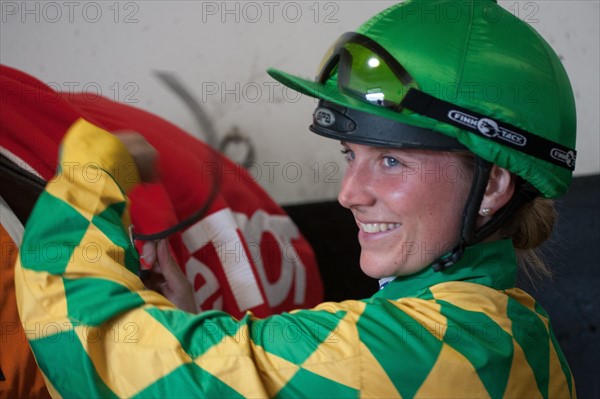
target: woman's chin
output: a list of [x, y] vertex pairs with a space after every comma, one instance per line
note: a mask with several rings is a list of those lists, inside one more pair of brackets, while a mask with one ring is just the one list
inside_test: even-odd
[[360, 262], [361, 270], [368, 276], [375, 279], [379, 279], [391, 276], [396, 274], [395, 268], [398, 266], [393, 265], [393, 262], [388, 262], [382, 259], [374, 259], [374, 258], [364, 254], [361, 254]]
[[368, 276], [375, 279], [380, 279], [393, 276], [403, 276], [413, 274], [421, 270], [428, 265], [428, 263], [418, 262], [411, 262], [409, 258], [404, 262], [398, 262], [393, 259], [386, 259], [380, 256], [371, 256], [367, 253], [363, 252], [361, 253], [360, 262], [361, 270]]

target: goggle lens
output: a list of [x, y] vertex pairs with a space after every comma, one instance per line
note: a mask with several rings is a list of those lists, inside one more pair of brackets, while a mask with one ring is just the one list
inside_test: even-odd
[[350, 33], [342, 36], [333, 46], [324, 59], [318, 79], [322, 84], [337, 74], [337, 84], [339, 90], [375, 105], [396, 109], [401, 109], [400, 104], [411, 87], [416, 88], [417, 86], [412, 78], [400, 64], [379, 45], [365, 36], [355, 33]]

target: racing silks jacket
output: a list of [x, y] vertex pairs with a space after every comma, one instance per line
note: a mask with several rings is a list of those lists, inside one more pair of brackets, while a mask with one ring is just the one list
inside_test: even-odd
[[59, 172], [42, 194], [25, 229], [15, 273], [19, 310], [27, 337], [52, 394], [57, 397], [117, 397], [298, 398], [485, 397], [542, 398], [575, 397], [575, 387], [569, 367], [555, 339], [546, 313], [530, 296], [515, 287], [516, 263], [511, 241], [505, 240], [468, 247], [462, 260], [449, 269], [435, 274], [429, 267], [411, 276], [399, 277], [369, 299], [322, 304], [310, 310], [300, 310], [259, 319], [248, 313], [240, 321], [221, 311], [209, 311], [195, 315], [177, 309], [161, 295], [146, 289], [136, 275], [139, 259], [126, 231], [129, 224], [126, 193], [139, 180], [131, 171], [132, 158], [116, 138], [81, 118], [71, 127], [63, 142]]

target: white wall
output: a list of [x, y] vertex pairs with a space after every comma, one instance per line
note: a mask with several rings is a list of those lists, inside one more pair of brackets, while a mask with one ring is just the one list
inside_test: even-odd
[[[130, 103], [160, 115], [200, 138], [204, 136], [183, 103], [152, 73], [157, 70], [174, 72], [199, 101], [212, 118], [219, 136], [223, 137], [236, 126], [256, 144], [256, 162], [250, 171], [277, 201], [286, 204], [335, 198], [344, 166], [337, 142], [318, 137], [307, 131], [315, 101], [286, 90], [267, 75], [265, 70], [271, 66], [308, 76], [314, 75], [322, 55], [339, 34], [354, 29], [367, 18], [394, 3], [390, 1], [95, 1], [9, 1], [1, 0], [0, 63], [24, 70], [58, 89], [99, 93], [119, 101]], [[544, 1], [500, 1], [503, 6], [531, 24], [546, 38], [561, 56], [573, 82], [578, 108], [578, 165], [576, 174], [600, 173], [599, 110], [599, 1], [548, 0]]]

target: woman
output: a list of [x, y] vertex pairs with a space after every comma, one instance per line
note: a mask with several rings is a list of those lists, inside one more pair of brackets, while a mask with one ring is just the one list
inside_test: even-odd
[[[565, 193], [574, 167], [574, 101], [568, 78], [556, 55], [536, 32], [491, 1], [463, 1], [460, 18], [434, 18], [430, 9], [442, 10], [447, 1], [411, 1], [391, 7], [363, 25], [357, 34], [346, 35], [331, 49], [316, 83], [271, 69], [271, 75], [290, 87], [320, 99], [310, 130], [341, 141], [348, 163], [339, 200], [353, 212], [360, 230], [361, 268], [370, 276], [380, 278], [382, 289], [368, 299], [325, 304], [260, 320], [249, 314], [239, 321], [222, 312], [186, 313], [143, 286], [136, 276], [137, 256], [126, 236], [127, 217], [124, 194], [133, 182], [120, 182], [118, 169], [135, 161], [142, 176], [152, 176], [152, 153], [143, 141], [129, 135], [120, 141], [83, 120], [73, 126], [63, 145], [62, 162], [72, 166], [51, 184], [39, 202], [27, 228], [16, 273], [21, 313], [30, 343], [52, 392], [63, 396], [178, 397], [575, 397], [575, 389], [571, 374], [543, 310], [534, 299], [514, 286], [518, 254], [535, 247], [548, 236], [552, 224], [547, 215], [547, 200]], [[145, 262], [159, 266], [165, 279], [163, 292], [184, 309], [192, 301], [178, 268], [169, 257], [166, 242], [145, 245]], [[106, 249], [99, 263], [89, 264], [80, 251], [92, 242]], [[70, 251], [51, 263], [40, 249], [52, 242]], [[80, 166], [92, 161], [101, 166], [95, 183], [83, 178]], [[71, 226], [67, 234], [56, 228], [59, 222]], [[544, 275], [540, 261], [525, 256]], [[529, 96], [516, 95], [530, 87]], [[43, 213], [52, 208], [56, 218]]]

